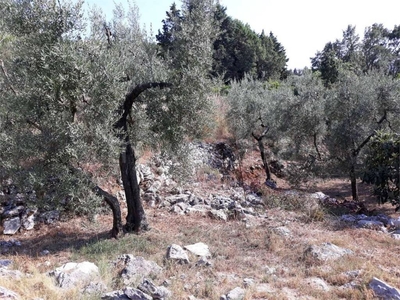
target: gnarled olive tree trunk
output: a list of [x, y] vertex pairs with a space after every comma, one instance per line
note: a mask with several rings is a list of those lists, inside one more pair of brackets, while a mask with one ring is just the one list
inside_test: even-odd
[[119, 162], [120, 170], [127, 203], [128, 213], [126, 219], [125, 232], [136, 232], [148, 229], [148, 225], [145, 212], [140, 197], [140, 190], [135, 168], [136, 162], [135, 152], [130, 140], [128, 130], [128, 122], [127, 118], [131, 112], [133, 104], [138, 98], [140, 94], [148, 89], [155, 88], [163, 89], [172, 85], [164, 82], [151, 82], [135, 86], [130, 93], [126, 95], [124, 103], [120, 107], [119, 112], [121, 116], [114, 126], [118, 133], [118, 137], [124, 145], [124, 150], [120, 153]]

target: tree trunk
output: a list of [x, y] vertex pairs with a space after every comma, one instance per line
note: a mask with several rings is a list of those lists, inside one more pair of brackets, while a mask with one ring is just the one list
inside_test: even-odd
[[263, 164], [264, 169], [266, 174], [266, 181], [272, 180], [271, 179], [271, 174], [269, 165], [267, 161], [264, 144], [263, 144], [262, 140], [262, 136], [261, 138], [257, 140], [258, 142], [259, 149], [260, 151]]
[[114, 126], [118, 133], [117, 136], [124, 145], [125, 147], [124, 151], [120, 153], [119, 162], [122, 180], [126, 197], [127, 207], [128, 211], [125, 228], [126, 232], [137, 232], [141, 230], [146, 230], [149, 228], [144, 210], [142, 204], [140, 196], [140, 190], [137, 178], [135, 167], [136, 160], [134, 150], [131, 144], [128, 131], [128, 123], [127, 119], [131, 112], [133, 104], [137, 101], [141, 93], [149, 89], [156, 88], [164, 89], [171, 86], [171, 83], [159, 82], [150, 82], [148, 83], [140, 84], [136, 86], [126, 95], [125, 100], [121, 105], [118, 112], [121, 116]]
[[353, 201], [359, 201], [358, 195], [358, 191], [356, 174], [355, 169], [357, 157], [353, 155], [351, 159], [350, 174], [351, 185], [352, 193], [352, 197]]
[[93, 191], [99, 196], [104, 197], [104, 199], [111, 209], [113, 214], [113, 227], [111, 231], [111, 233], [112, 237], [116, 238], [120, 237], [121, 234], [122, 236], [123, 230], [121, 212], [119, 203], [117, 198], [108, 193], [100, 188], [100, 187], [96, 186]]
[[137, 178], [135, 167], [136, 160], [134, 150], [129, 142], [126, 147], [124, 152], [120, 154], [119, 162], [122, 180], [125, 192], [126, 199], [127, 203], [128, 213], [126, 220], [125, 230], [128, 232], [137, 232], [141, 230], [148, 230], [148, 225], [144, 209], [143, 208], [140, 196], [140, 190]]

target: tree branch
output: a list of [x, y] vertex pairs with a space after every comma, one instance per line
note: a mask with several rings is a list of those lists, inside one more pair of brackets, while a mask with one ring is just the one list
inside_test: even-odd
[[18, 93], [14, 88], [11, 83], [11, 81], [9, 77], [3, 61], [3, 60], [0, 59], [0, 64], [2, 71], [8, 82], [8, 84], [10, 88], [13, 92], [14, 94], [18, 96]]
[[114, 128], [127, 130], [126, 125], [127, 118], [131, 111], [134, 102], [137, 102], [137, 99], [141, 93], [149, 89], [158, 87], [158, 88], [162, 89], [167, 88], [172, 86], [172, 84], [171, 83], [163, 82], [150, 82], [148, 83], [140, 84], [135, 87], [131, 90], [131, 92], [126, 95], [124, 103], [121, 106], [119, 110], [120, 110], [121, 117], [116, 123]]
[[[362, 149], [370, 140], [370, 139], [376, 135], [376, 131], [375, 131], [369, 135], [354, 151], [353, 149], [353, 156], [357, 156]], [[384, 114], [378, 122], [377, 120], [377, 124], [379, 125], [383, 123], [383, 121], [385, 121], [387, 116], [387, 112], [385, 110]]]

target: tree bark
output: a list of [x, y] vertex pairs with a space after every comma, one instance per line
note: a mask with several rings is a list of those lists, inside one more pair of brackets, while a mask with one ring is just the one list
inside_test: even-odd
[[356, 169], [355, 171], [357, 159], [357, 155], [353, 153], [351, 159], [350, 173], [350, 177], [352, 193], [352, 197], [353, 201], [359, 201], [358, 194], [357, 180], [356, 173]]
[[118, 133], [118, 137], [124, 145], [124, 150], [120, 153], [119, 162], [120, 170], [125, 193], [126, 197], [128, 213], [126, 219], [125, 231], [130, 232], [137, 232], [141, 230], [146, 230], [149, 228], [141, 200], [140, 191], [135, 168], [136, 160], [134, 150], [131, 143], [128, 132], [128, 117], [130, 114], [132, 109], [133, 103], [138, 102], [140, 94], [148, 89], [155, 88], [163, 89], [172, 85], [164, 82], [151, 82], [149, 83], [141, 84], [132, 89], [132, 91], [126, 95], [125, 100], [119, 109], [120, 119], [116, 122], [114, 126]]
[[119, 162], [120, 166], [121, 174], [126, 197], [128, 212], [126, 219], [125, 230], [128, 232], [138, 232], [141, 230], [148, 230], [148, 225], [144, 209], [141, 201], [140, 194], [140, 190], [137, 178], [135, 167], [136, 160], [134, 150], [129, 142], [126, 147], [124, 152], [120, 154]]
[[271, 173], [269, 165], [267, 161], [264, 144], [263, 145], [262, 139], [261, 137], [258, 141], [258, 144], [261, 155], [262, 160], [264, 169], [266, 174], [266, 181], [271, 180]]
[[97, 185], [94, 189], [94, 192], [99, 196], [104, 197], [104, 199], [111, 209], [113, 214], [113, 227], [111, 231], [111, 233], [112, 237], [117, 238], [121, 236], [123, 232], [122, 220], [120, 206], [117, 198], [113, 196], [99, 187]]
[[[271, 173], [269, 165], [267, 161], [266, 153], [265, 152], [265, 148], [263, 143], [263, 139], [268, 131], [269, 130], [268, 128], [259, 136], [258, 136], [253, 133], [252, 134], [253, 138], [254, 138], [257, 140], [263, 164], [263, 167], [265, 171], [266, 175], [266, 181], [272, 180], [271, 179]], [[264, 127], [266, 126], [261, 125]]]

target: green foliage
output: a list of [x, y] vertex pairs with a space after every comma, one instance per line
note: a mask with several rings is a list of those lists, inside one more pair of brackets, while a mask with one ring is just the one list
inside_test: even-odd
[[[226, 7], [217, 4], [213, 12], [215, 34], [219, 33], [213, 44], [214, 50], [212, 64], [212, 76], [217, 78], [222, 76], [225, 82], [242, 79], [247, 73], [260, 79], [278, 79], [286, 76], [286, 66], [287, 60], [285, 50], [272, 33], [267, 37], [263, 32], [260, 36], [252, 30], [249, 25], [230, 17], [226, 13]], [[189, 15], [182, 10], [178, 10], [174, 3], [168, 12], [166, 17], [163, 21], [163, 28], [156, 36], [157, 41], [162, 50], [160, 55], [164, 56], [168, 53], [170, 55], [175, 56], [179, 42], [177, 38], [179, 34], [183, 29], [182, 26], [186, 21]], [[189, 1], [190, 5], [196, 7], [195, 1]]]
[[379, 203], [389, 202], [396, 206], [396, 210], [400, 209], [400, 138], [398, 134], [390, 133], [392, 132], [379, 131], [372, 140], [369, 149], [368, 157], [366, 163], [366, 169], [363, 178], [364, 182], [372, 184], [375, 186], [374, 193], [377, 197]]
[[393, 30], [389, 30], [381, 24], [375, 24], [366, 28], [362, 42], [359, 37], [355, 32], [355, 26], [349, 26], [343, 32], [343, 39], [327, 43], [322, 51], [318, 51], [315, 57], [311, 59], [313, 71], [318, 71], [323, 79], [325, 86], [329, 87], [339, 79], [339, 73], [344, 70], [351, 71], [358, 74], [374, 71], [378, 71], [396, 77], [400, 69], [399, 45], [400, 37], [398, 26], [395, 26]]
[[[208, 125], [210, 83], [207, 77], [211, 68], [212, 40], [215, 35], [212, 21], [214, 1], [186, 1], [181, 10], [185, 18], [180, 30], [175, 35], [176, 46], [173, 52], [161, 57], [157, 46], [140, 27], [138, 8], [131, 3], [127, 12], [120, 5], [115, 8], [112, 21], [107, 23], [102, 12], [94, 9], [89, 12], [89, 20], [84, 19], [81, 2], [48, 0], [32, 1], [0, 0], [1, 21], [4, 25], [1, 32], [12, 37], [5, 47], [0, 47], [0, 56], [4, 61], [4, 71], [0, 79], [2, 94], [0, 101], [0, 162], [7, 175], [11, 177], [21, 189], [46, 189], [51, 181], [51, 190], [41, 196], [47, 205], [55, 206], [68, 198], [72, 207], [81, 207], [79, 211], [84, 212], [94, 204], [90, 191], [95, 183], [94, 178], [108, 177], [112, 173], [116, 174], [117, 159], [124, 143], [115, 125], [121, 115], [126, 94], [140, 85], [157, 82], [164, 82], [169, 86], [163, 89], [149, 88], [136, 99], [129, 117], [129, 127], [127, 131], [134, 146], [138, 148], [150, 145], [156, 149], [164, 145], [173, 151], [189, 136], [200, 136]], [[89, 21], [90, 32], [86, 32], [85, 22]]]

